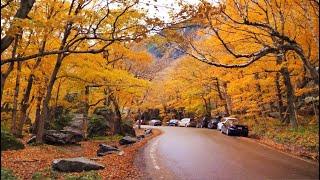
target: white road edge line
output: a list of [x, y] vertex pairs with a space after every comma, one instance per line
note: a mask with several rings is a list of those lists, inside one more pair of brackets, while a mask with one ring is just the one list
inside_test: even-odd
[[159, 170], [160, 168], [157, 163], [156, 158], [156, 148], [158, 144], [159, 140], [158, 138], [151, 146], [150, 151], [150, 157], [153, 163], [153, 165], [155, 168], [155, 169]]

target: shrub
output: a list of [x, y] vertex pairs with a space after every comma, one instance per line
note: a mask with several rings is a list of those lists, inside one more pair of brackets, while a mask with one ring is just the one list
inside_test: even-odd
[[6, 180], [16, 180], [17, 179], [14, 175], [12, 171], [13, 170], [5, 169], [1, 167], [1, 179]]
[[90, 119], [88, 126], [88, 135], [89, 137], [100, 136], [105, 136], [107, 131], [109, 128], [108, 124], [107, 124], [106, 120], [102, 115], [98, 115], [94, 114]]
[[59, 106], [55, 108], [54, 113], [54, 119], [53, 124], [49, 125], [50, 126], [49, 129], [61, 130], [65, 127], [69, 125], [72, 120], [74, 116], [70, 111], [62, 106]]
[[1, 151], [8, 150], [15, 150], [22, 149], [24, 148], [24, 144], [21, 142], [11, 134], [4, 130], [1, 130]]

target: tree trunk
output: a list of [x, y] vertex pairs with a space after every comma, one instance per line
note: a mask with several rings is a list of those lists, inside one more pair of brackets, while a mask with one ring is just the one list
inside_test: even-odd
[[[17, 66], [17, 70], [16, 81], [15, 89], [13, 102], [12, 117], [12, 123], [11, 130], [12, 134], [16, 135], [16, 128], [17, 112], [17, 108], [18, 104], [17, 103], [19, 94], [20, 82], [21, 67], [21, 63], [19, 62]], [[19, 37], [17, 36], [15, 40], [12, 52], [12, 58], [16, 57], [16, 53], [18, 46], [19, 41]]]
[[[254, 74], [254, 78], [256, 81], [256, 89], [258, 96], [258, 97], [262, 97], [262, 92], [261, 87], [259, 83], [259, 74], [257, 73]], [[265, 108], [263, 102], [262, 103], [260, 99], [260, 102], [258, 99], [257, 105], [258, 103], [259, 112], [258, 114], [260, 117], [266, 115], [263, 113], [265, 110]]]
[[[27, 88], [26, 89], [23, 98], [21, 102], [21, 108], [20, 115], [21, 113], [20, 120], [20, 125], [18, 126], [23, 126], [26, 121], [27, 117], [27, 110], [29, 107], [30, 103], [29, 101], [32, 88], [34, 79], [35, 78], [34, 75], [35, 71], [39, 66], [41, 62], [42, 57], [38, 57], [40, 58], [37, 58], [35, 65], [34, 65], [28, 78]], [[46, 37], [47, 39], [46, 35], [39, 50], [39, 53], [41, 53], [44, 51], [46, 43]]]
[[64, 56], [63, 54], [59, 54], [57, 58], [57, 62], [56, 63], [53, 71], [51, 75], [49, 83], [47, 87], [47, 91], [42, 104], [43, 105], [43, 109], [41, 113], [41, 118], [39, 122], [39, 127], [38, 129], [36, 142], [38, 143], [42, 143], [42, 138], [44, 133], [44, 129], [45, 121], [49, 119], [50, 118], [49, 104], [52, 96], [52, 92], [55, 81], [63, 60]]
[[[6, 72], [4, 73], [3, 74], [1, 69], [1, 93], [0, 102], [2, 102], [3, 91], [4, 89], [5, 83], [7, 78], [14, 68], [14, 64], [13, 62], [11, 63], [10, 64]], [[2, 108], [2, 105], [1, 106]]]
[[280, 73], [276, 73], [275, 81], [277, 96], [278, 112], [279, 110], [280, 118], [281, 122], [284, 122], [283, 113], [283, 109], [284, 109], [282, 97], [281, 91], [280, 80]]
[[28, 81], [27, 87], [23, 98], [21, 102], [20, 119], [18, 129], [19, 134], [21, 132], [22, 132], [23, 125], [25, 124], [27, 117], [27, 110], [29, 106], [29, 100], [32, 87], [33, 83], [33, 78], [34, 80], [33, 74], [29, 76]]
[[119, 107], [119, 106], [115, 97], [112, 92], [110, 95], [110, 99], [113, 106], [115, 115], [114, 124], [114, 134], [118, 134], [121, 133], [121, 113]]
[[12, 125], [11, 130], [12, 134], [13, 134], [17, 137], [21, 137], [22, 135], [22, 128], [21, 131], [19, 127], [18, 130], [16, 125], [18, 116], [17, 115], [18, 103], [18, 99], [20, 88], [21, 70], [21, 62], [18, 62], [17, 67], [16, 83], [15, 87], [13, 103], [12, 118]]
[[294, 102], [295, 98], [294, 91], [291, 81], [290, 74], [287, 67], [282, 67], [280, 71], [284, 79], [285, 87], [286, 85], [287, 97], [288, 115], [288, 119], [287, 123], [290, 123], [291, 127], [295, 128], [297, 127], [297, 123], [295, 113], [295, 109]]
[[139, 107], [138, 112], [138, 129], [141, 129], [141, 111]]
[[37, 97], [36, 113], [35, 123], [34, 128], [32, 133], [35, 134], [37, 134], [39, 126], [39, 122], [41, 121], [41, 109], [42, 95], [41, 95]]
[[90, 109], [89, 100], [89, 96], [90, 90], [89, 88], [91, 87], [87, 86], [85, 88], [85, 94], [84, 99], [85, 103], [84, 112], [83, 129], [83, 133], [84, 139], [87, 139], [87, 135], [88, 121], [89, 107]]
[[224, 95], [220, 87], [220, 83], [218, 78], [215, 80], [217, 81], [216, 85], [218, 94], [221, 101], [224, 102], [224, 107], [226, 115], [227, 116], [231, 115], [230, 114], [229, 108], [228, 107], [227, 102], [225, 98], [227, 97], [225, 96]]
[[228, 95], [227, 90], [227, 83], [223, 83], [224, 90], [224, 94], [225, 98], [224, 98], [226, 103], [227, 111], [228, 114], [226, 115], [230, 116], [232, 113], [232, 106], [231, 97]]

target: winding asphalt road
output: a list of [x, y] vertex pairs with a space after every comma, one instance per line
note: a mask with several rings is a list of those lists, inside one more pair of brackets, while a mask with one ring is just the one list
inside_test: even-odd
[[153, 139], [141, 150], [136, 158], [135, 163], [141, 170], [145, 174], [144, 179], [170, 179], [197, 180], [230, 179], [234, 180], [243, 179], [249, 180], [276, 179], [319, 179], [319, 164], [305, 161], [245, 139], [245, 138], [225, 136], [216, 130], [195, 128], [173, 127], [156, 127], [163, 131], [163, 134]]

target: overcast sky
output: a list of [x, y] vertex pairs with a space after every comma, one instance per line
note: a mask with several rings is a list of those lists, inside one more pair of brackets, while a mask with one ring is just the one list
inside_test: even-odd
[[[169, 12], [173, 10], [173, 11], [177, 12], [180, 10], [177, 3], [176, 4], [175, 0], [157, 0], [156, 2], [153, 0], [140, 0], [139, 5], [140, 3], [140, 7], [142, 7], [145, 9], [147, 9], [147, 11], [150, 17], [158, 17], [158, 18], [167, 22], [169, 22], [170, 21]], [[184, 0], [184, 2], [187, 2], [191, 4], [196, 5], [201, 1], [199, 0]], [[156, 10], [155, 6], [158, 7]], [[148, 4], [149, 4], [149, 6], [145, 5]], [[213, 1], [215, 0], [211, 0]]]

